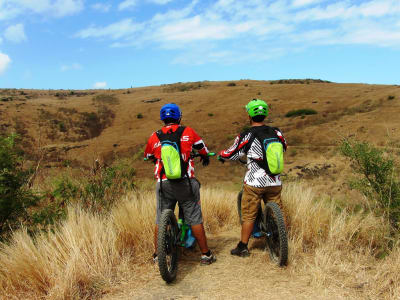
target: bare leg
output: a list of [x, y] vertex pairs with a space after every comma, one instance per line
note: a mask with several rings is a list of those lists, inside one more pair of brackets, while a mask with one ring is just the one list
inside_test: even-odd
[[202, 224], [193, 225], [191, 226], [192, 232], [198, 243], [201, 251], [201, 253], [207, 253], [209, 250], [207, 243], [207, 241], [203, 224], [201, 223]]
[[244, 221], [242, 225], [241, 234], [241, 241], [242, 243], [247, 244], [251, 235], [254, 226], [254, 222]]
[[158, 245], [157, 241], [158, 239], [158, 226], [156, 223], [154, 233], [154, 250], [155, 248], [154, 253], [158, 254], [157, 253], [157, 249]]

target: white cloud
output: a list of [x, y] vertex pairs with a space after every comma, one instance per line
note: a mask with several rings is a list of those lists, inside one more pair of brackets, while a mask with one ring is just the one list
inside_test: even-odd
[[61, 65], [61, 71], [65, 71], [74, 70], [81, 70], [82, 68], [82, 66], [78, 63], [74, 63], [70, 64], [65, 64]]
[[[321, 0], [220, 0], [208, 2], [193, 0], [178, 9], [170, 9], [139, 22], [132, 19], [126, 19], [104, 26], [92, 25], [74, 35], [81, 38], [94, 38], [111, 41], [110, 47], [143, 46], [179, 51], [174, 62], [179, 63], [230, 62], [241, 60], [264, 60], [294, 51], [294, 49], [304, 49], [317, 45], [342, 44], [366, 44], [385, 47], [400, 47], [399, 27], [400, 11], [400, 0], [365, 0], [361, 1], [339, 0], [335, 1]], [[170, 0], [127, 0], [120, 2], [119, 8], [124, 9], [137, 6], [142, 2], [164, 4]]]
[[7, 28], [4, 33], [4, 37], [8, 40], [15, 43], [19, 43], [27, 40], [27, 38], [24, 29], [24, 25], [22, 24], [15, 24], [17, 25], [12, 25]]
[[11, 61], [10, 57], [7, 55], [0, 52], [0, 75], [4, 73], [9, 65], [10, 65]]
[[18, 0], [0, 0], [0, 20], [11, 19], [18, 17], [19, 15], [34, 14], [40, 14], [52, 17], [62, 17], [75, 14], [83, 10], [84, 6], [84, 0]]
[[92, 26], [81, 31], [76, 34], [76, 37], [84, 38], [88, 38], [92, 37], [97, 38], [105, 38], [118, 39], [126, 37], [142, 29], [142, 25], [135, 23], [130, 19], [125, 19], [118, 22], [109, 25], [105, 27], [98, 27]]
[[[118, 7], [119, 10], [123, 10], [135, 7], [137, 4], [138, 6], [138, 1], [136, 0], [125, 0], [119, 4]], [[162, 5], [169, 4], [167, 3], [174, 1], [172, 0], [146, 0], [146, 2], [155, 4]]]
[[321, 2], [325, 0], [293, 0], [293, 6], [296, 7], [300, 7], [310, 5], [316, 4]]
[[107, 87], [107, 82], [96, 82], [93, 86], [93, 88], [98, 89], [103, 89]]
[[148, 1], [156, 4], [163, 5], [164, 5], [172, 1], [173, 0], [150, 0]]
[[126, 0], [122, 2], [118, 5], [118, 9], [120, 10], [123, 10], [133, 7], [137, 4], [137, 1], [135, 0]]
[[108, 12], [111, 8], [111, 4], [103, 3], [96, 3], [92, 5], [91, 8], [98, 11], [103, 12]]

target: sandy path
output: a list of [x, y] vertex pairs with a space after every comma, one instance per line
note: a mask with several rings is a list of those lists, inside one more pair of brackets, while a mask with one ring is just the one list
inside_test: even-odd
[[209, 237], [209, 244], [217, 256], [217, 262], [209, 266], [200, 266], [198, 250], [193, 252], [185, 249], [181, 255], [177, 280], [173, 284], [167, 285], [160, 277], [157, 265], [150, 269], [149, 280], [139, 287], [133, 283], [124, 287], [123, 291], [107, 295], [104, 299], [164, 299], [169, 300], [196, 299], [347, 299], [356, 298], [352, 292], [336, 288], [317, 288], [310, 286], [310, 278], [307, 274], [299, 276], [292, 272], [290, 266], [286, 268], [278, 268], [270, 262], [267, 254], [260, 249], [263, 243], [259, 241], [250, 242], [251, 257], [247, 258], [232, 257], [229, 253], [230, 249], [234, 247], [238, 240], [238, 230]]

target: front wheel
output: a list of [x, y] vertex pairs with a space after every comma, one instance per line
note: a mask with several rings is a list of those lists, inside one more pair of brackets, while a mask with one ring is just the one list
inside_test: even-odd
[[158, 245], [157, 249], [159, 270], [162, 278], [168, 283], [172, 282], [176, 278], [178, 266], [178, 249], [177, 247], [178, 227], [175, 215], [173, 211], [169, 209], [165, 209], [161, 214], [158, 234]]
[[270, 258], [280, 266], [284, 266], [287, 265], [288, 255], [288, 246], [287, 235], [283, 216], [279, 207], [276, 203], [272, 202], [268, 202], [265, 207], [263, 215], [263, 222], [265, 226], [266, 230], [266, 237], [267, 245], [269, 249]]

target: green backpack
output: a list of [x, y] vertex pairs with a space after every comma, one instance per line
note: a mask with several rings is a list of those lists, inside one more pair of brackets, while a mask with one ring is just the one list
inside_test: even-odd
[[259, 166], [261, 168], [265, 170], [267, 174], [272, 175], [276, 175], [280, 174], [283, 170], [284, 166], [284, 161], [283, 154], [284, 150], [283, 145], [277, 135], [274, 129], [268, 126], [262, 126], [258, 127], [253, 127], [250, 129], [253, 134], [255, 140], [256, 137], [260, 142], [262, 146], [263, 154], [263, 160], [254, 160]]
[[184, 177], [187, 172], [188, 163], [183, 161], [181, 152], [181, 148], [180, 141], [185, 127], [179, 126], [177, 130], [174, 132], [163, 133], [162, 130], [156, 132], [161, 144], [161, 160], [163, 164], [163, 168], [161, 172], [165, 174], [168, 179], [180, 179]]

